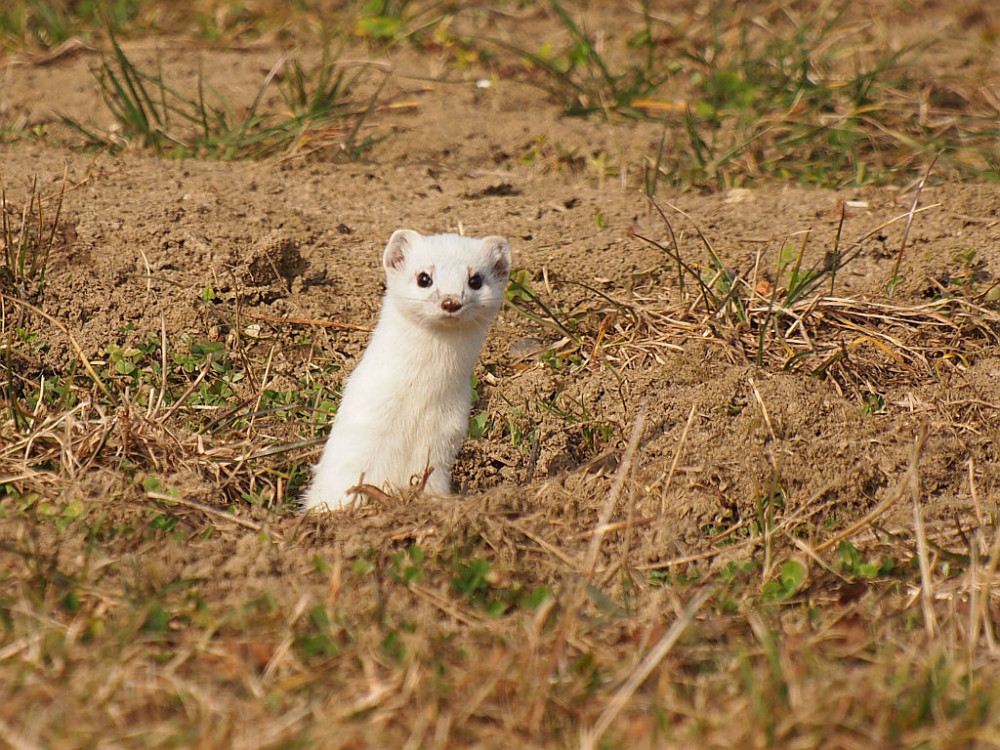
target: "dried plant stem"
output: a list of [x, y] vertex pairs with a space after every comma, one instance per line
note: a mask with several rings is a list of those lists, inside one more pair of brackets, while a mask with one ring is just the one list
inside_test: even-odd
[[[597, 534], [606, 534], [615, 531], [625, 529], [626, 527], [637, 528], [649, 525], [660, 520], [660, 516], [648, 516], [637, 520], [613, 522], [601, 527], [593, 528], [585, 532], [580, 533], [571, 538], [575, 540], [585, 540], [590, 539]], [[567, 562], [570, 559], [566, 558]]]
[[934, 639], [938, 628], [933, 606], [933, 583], [930, 566], [926, 533], [922, 513], [920, 507], [920, 485], [918, 472], [909, 472], [909, 486], [912, 497], [915, 534], [921, 582], [921, 602], [925, 627], [928, 638]]
[[469, 608], [461, 606], [448, 597], [436, 591], [416, 582], [410, 582], [407, 587], [417, 596], [427, 601], [444, 613], [467, 626], [476, 627], [481, 627], [487, 624], [488, 620]]
[[253, 435], [255, 422], [260, 410], [269, 378], [275, 349], [273, 344], [269, 350], [262, 378], [259, 385], [253, 410], [247, 428], [247, 435]]
[[898, 279], [898, 273], [905, 250], [909, 235], [912, 222], [923, 188], [930, 173], [937, 161], [938, 157], [936, 154], [922, 176], [918, 184], [910, 209], [907, 216], [900, 248], [895, 261], [890, 279], [890, 286]]
[[980, 529], [985, 526], [985, 520], [977, 492], [975, 481], [975, 459], [971, 455], [968, 461], [968, 471], [970, 490], [970, 494], [973, 501], [973, 506]]
[[761, 409], [763, 417], [771, 436], [772, 440], [777, 441], [777, 438], [769, 413], [756, 385], [754, 379], [751, 377], [748, 378], [748, 382]]
[[212, 357], [209, 355], [196, 378], [188, 387], [171, 407], [167, 411], [162, 418], [163, 423], [168, 420], [184, 405], [188, 398], [205, 378], [212, 366]]
[[[670, 567], [713, 558], [723, 555], [731, 555], [735, 552], [754, 547], [760, 544], [763, 539], [763, 535], [755, 535], [736, 544], [723, 548], [683, 556], [653, 563], [636, 566], [636, 570], [662, 570]], [[827, 483], [809, 497], [800, 507], [798, 511], [783, 519], [775, 531], [784, 530], [802, 522], [836, 505], [839, 501], [834, 499], [817, 506], [813, 504], [833, 487], [833, 483]], [[716, 543], [729, 536], [738, 527], [734, 527], [725, 533], [713, 538], [711, 542]]]
[[661, 492], [660, 517], [664, 515], [666, 510], [667, 492], [670, 486], [686, 441], [687, 436], [695, 415], [697, 406], [693, 404], [673, 457], [664, 486]]

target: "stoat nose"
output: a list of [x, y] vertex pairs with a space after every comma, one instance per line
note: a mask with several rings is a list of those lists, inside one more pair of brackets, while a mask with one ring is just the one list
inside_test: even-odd
[[449, 313], [454, 313], [461, 309], [462, 305], [461, 301], [453, 297], [446, 297], [441, 302], [442, 309]]

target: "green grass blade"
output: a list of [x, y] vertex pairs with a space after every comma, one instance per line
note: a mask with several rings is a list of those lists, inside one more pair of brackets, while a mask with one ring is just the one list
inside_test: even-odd
[[583, 33], [569, 14], [558, 0], [550, 0], [550, 6], [560, 18], [573, 39], [585, 49], [587, 59], [597, 65], [604, 79], [605, 83], [613, 87], [616, 82], [616, 77], [611, 74], [602, 57], [594, 47], [587, 35]]

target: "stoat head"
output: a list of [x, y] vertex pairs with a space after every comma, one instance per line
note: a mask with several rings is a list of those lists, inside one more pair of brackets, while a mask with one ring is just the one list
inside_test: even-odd
[[420, 324], [444, 328], [486, 328], [493, 319], [502, 303], [510, 272], [511, 253], [508, 241], [498, 236], [475, 239], [452, 234], [424, 236], [413, 230], [401, 229], [393, 233], [382, 257], [387, 280], [386, 296], [402, 313]]

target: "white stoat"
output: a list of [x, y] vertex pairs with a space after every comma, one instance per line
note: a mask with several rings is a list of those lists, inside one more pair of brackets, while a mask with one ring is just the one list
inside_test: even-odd
[[340, 406], [311, 484], [303, 499], [304, 509], [338, 510], [356, 496], [348, 491], [362, 482], [389, 491], [411, 486], [411, 478], [422, 478], [427, 468], [432, 469], [424, 488], [429, 494], [444, 495], [451, 491], [450, 469], [467, 429], [471, 395], [470, 382], [473, 367], [490, 325], [501, 306], [510, 271], [511, 255], [508, 240], [497, 236], [475, 239], [449, 234], [426, 236], [403, 228], [393, 233], [383, 254], [386, 288], [381, 313], [365, 353], [344, 387]]

